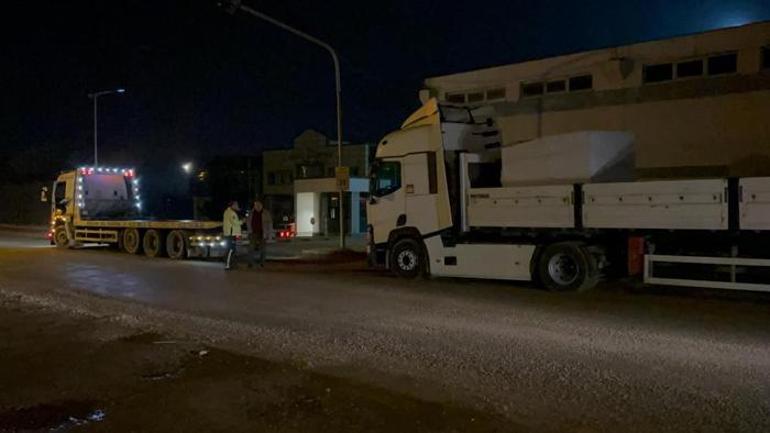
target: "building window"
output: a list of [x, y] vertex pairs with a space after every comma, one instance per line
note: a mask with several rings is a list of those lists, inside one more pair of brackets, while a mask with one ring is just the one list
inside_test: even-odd
[[333, 167], [328, 167], [327, 170], [326, 177], [335, 177], [335, 168]]
[[486, 99], [487, 101], [504, 99], [506, 98], [506, 90], [503, 86], [503, 88], [500, 88], [490, 89], [486, 91]]
[[697, 60], [694, 60], [677, 63], [676, 68], [676, 77], [679, 78], [698, 77], [703, 75], [704, 70], [702, 58]]
[[544, 91], [544, 84], [541, 82], [535, 82], [531, 83], [521, 83], [521, 97], [530, 97], [542, 95]]
[[298, 165], [296, 178], [300, 179], [317, 178], [323, 177], [324, 173], [324, 169], [323, 165], [319, 164], [314, 164], [310, 165]]
[[708, 60], [708, 75], [718, 75], [736, 73], [737, 71], [737, 53], [731, 53], [709, 57]]
[[359, 176], [359, 167], [355, 166], [354, 167], [350, 167], [350, 175], [351, 177], [355, 177]]
[[762, 59], [761, 61], [762, 69], [770, 69], [770, 47], [763, 47], [761, 51], [762, 53]]
[[592, 75], [583, 75], [569, 78], [569, 88], [570, 92], [576, 91], [589, 90], [593, 89], [593, 82]]
[[649, 65], [644, 65], [643, 76], [643, 81], [646, 83], [655, 83], [669, 81], [673, 79], [673, 66], [670, 62], [665, 64]]
[[465, 103], [465, 94], [463, 93], [458, 93], [450, 94], [452, 93], [447, 93], [445, 97], [446, 101], [452, 103]]
[[554, 93], [565, 92], [567, 87], [566, 80], [559, 80], [557, 81], [551, 81], [546, 83], [546, 93]]
[[467, 102], [469, 103], [473, 103], [482, 102], [484, 99], [484, 93], [482, 92], [472, 92], [474, 93], [469, 93], [467, 96]]
[[276, 174], [273, 172], [269, 172], [268, 175], [267, 181], [268, 185], [275, 185], [276, 181]]

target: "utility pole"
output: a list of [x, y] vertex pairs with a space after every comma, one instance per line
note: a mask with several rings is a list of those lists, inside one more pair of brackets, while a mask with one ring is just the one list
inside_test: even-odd
[[[336, 105], [337, 125], [337, 162], [338, 167], [342, 167], [342, 117], [341, 94], [341, 84], [339, 60], [336, 51], [328, 44], [310, 35], [250, 7], [242, 4], [242, 0], [225, 0], [219, 4], [224, 7], [226, 11], [232, 14], [240, 10], [298, 36], [308, 41], [325, 49], [331, 56], [333, 61], [335, 74]], [[345, 249], [344, 212], [344, 200], [345, 192], [341, 185], [339, 185], [339, 229], [340, 233], [339, 244], [341, 249]]]
[[120, 94], [125, 92], [125, 88], [119, 88], [117, 89], [100, 91], [87, 94], [89, 98], [93, 99], [93, 127], [94, 129], [93, 133], [94, 151], [94, 166], [98, 166], [98, 98], [105, 95], [117, 93]]

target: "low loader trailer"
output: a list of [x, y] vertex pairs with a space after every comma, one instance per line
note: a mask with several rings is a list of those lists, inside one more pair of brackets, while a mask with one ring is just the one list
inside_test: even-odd
[[714, 178], [637, 181], [632, 176], [633, 136], [621, 131], [588, 131], [505, 146], [488, 107], [475, 108], [442, 106], [434, 98], [407, 119], [400, 129], [379, 141], [372, 173], [368, 218], [370, 263], [385, 267], [404, 278], [424, 275], [533, 281], [552, 290], [581, 290], [591, 288], [604, 278], [640, 276], [645, 283], [770, 292], [770, 177]]
[[[54, 183], [50, 194], [51, 208], [50, 229], [48, 235], [50, 242], [60, 248], [70, 248], [87, 243], [112, 244], [122, 251], [132, 254], [142, 253], [150, 257], [168, 257], [174, 259], [183, 259], [191, 257], [222, 257], [227, 249], [227, 242], [222, 235], [222, 222], [187, 220], [158, 220], [142, 218], [142, 205], [139, 180], [134, 169], [111, 167], [80, 167], [79, 169], [61, 173]], [[42, 200], [47, 201], [49, 196], [44, 195]]]

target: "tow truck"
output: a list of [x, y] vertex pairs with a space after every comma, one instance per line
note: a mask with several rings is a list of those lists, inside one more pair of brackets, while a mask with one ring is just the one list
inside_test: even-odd
[[[73, 248], [87, 243], [110, 244], [129, 254], [143, 254], [149, 257], [168, 257], [174, 259], [184, 259], [192, 257], [222, 257], [227, 248], [227, 242], [222, 235], [222, 223], [213, 221], [181, 220], [156, 220], [142, 217], [142, 207], [140, 181], [134, 168], [94, 166], [85, 166], [61, 173], [53, 184], [50, 194], [51, 208], [50, 228], [48, 235], [50, 242], [60, 248]], [[40, 199], [47, 201], [49, 195], [43, 194]]]

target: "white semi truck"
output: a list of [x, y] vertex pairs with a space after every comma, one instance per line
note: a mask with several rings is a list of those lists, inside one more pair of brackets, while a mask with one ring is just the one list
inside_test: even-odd
[[552, 290], [578, 290], [590, 288], [603, 278], [641, 274], [645, 283], [745, 290], [770, 291], [770, 178], [726, 178], [636, 181], [631, 177], [633, 164], [628, 164], [628, 149], [633, 150], [633, 136], [620, 132], [587, 132], [504, 147], [489, 106], [476, 109], [440, 105], [434, 98], [410, 116], [399, 129], [379, 141], [372, 172], [370, 201], [368, 207], [370, 261], [406, 278], [424, 275], [534, 281]]
[[[61, 248], [68, 248], [87, 243], [113, 244], [123, 251], [133, 254], [143, 253], [151, 257], [166, 256], [175, 259], [194, 257], [214, 257], [223, 255], [227, 245], [222, 235], [222, 222], [186, 220], [154, 220], [141, 217], [142, 206], [139, 181], [133, 168], [101, 167], [82, 167], [60, 174], [54, 183], [51, 193], [51, 215], [49, 237], [52, 243]], [[43, 194], [42, 199], [47, 202], [48, 196]]]

